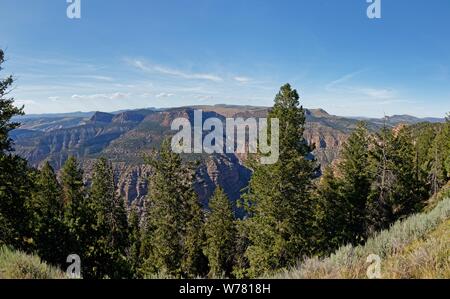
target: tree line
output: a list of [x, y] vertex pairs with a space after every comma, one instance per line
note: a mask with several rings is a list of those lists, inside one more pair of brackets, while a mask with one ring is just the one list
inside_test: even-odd
[[[12, 76], [0, 81], [0, 243], [29, 252], [35, 252], [46, 262], [65, 268], [68, 254], [77, 254], [81, 257], [82, 275], [86, 279], [172, 277], [179, 278], [214, 277], [230, 277], [235, 278], [258, 277], [295, 264], [304, 257], [315, 255], [327, 255], [343, 244], [362, 244], [372, 234], [413, 213], [420, 212], [429, 196], [437, 192], [450, 178], [450, 119], [444, 124], [423, 124], [393, 128], [385, 127], [375, 133], [370, 133], [365, 123], [360, 122], [344, 145], [339, 160], [318, 178], [319, 164], [310, 156], [313, 149], [304, 139], [305, 113], [300, 103], [298, 93], [287, 84], [281, 87], [267, 118], [278, 118], [280, 122], [280, 158], [274, 165], [264, 165], [256, 163], [259, 154], [250, 157], [246, 164], [254, 173], [238, 204], [247, 211], [244, 219], [236, 219], [230, 201], [222, 188], [217, 187], [206, 210], [202, 209], [194, 187], [197, 164], [184, 161], [181, 156], [171, 151], [169, 140], [164, 141], [160, 148], [145, 159], [155, 173], [150, 177], [149, 191], [142, 212], [134, 205], [127, 209], [124, 200], [117, 195], [112, 164], [103, 157], [96, 161], [91, 181], [87, 185], [81, 166], [75, 157], [69, 157], [58, 175], [48, 162], [40, 169], [31, 168], [25, 160], [14, 154], [9, 132], [19, 126], [11, 117], [23, 114], [23, 108], [16, 108], [7, 93], [13, 82]], [[5, 55], [0, 49], [0, 68]]]

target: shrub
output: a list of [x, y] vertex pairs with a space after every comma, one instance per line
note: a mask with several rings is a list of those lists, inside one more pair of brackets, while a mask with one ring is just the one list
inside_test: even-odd
[[0, 279], [62, 279], [66, 278], [65, 274], [57, 268], [50, 266], [43, 262], [39, 257], [32, 255], [28, 255], [22, 252], [12, 250], [6, 246], [2, 246], [0, 249]]

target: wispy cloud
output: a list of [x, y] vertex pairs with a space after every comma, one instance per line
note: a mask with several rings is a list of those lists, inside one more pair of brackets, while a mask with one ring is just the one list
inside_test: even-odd
[[103, 81], [107, 81], [109, 82], [114, 81], [114, 78], [108, 76], [94, 75], [81, 75], [76, 77], [84, 79], [89, 79]]
[[394, 90], [390, 89], [386, 89], [380, 88], [382, 89], [370, 88], [354, 88], [354, 92], [356, 93], [360, 93], [369, 97], [372, 98], [385, 100], [392, 99], [397, 97], [397, 92]]
[[55, 102], [61, 99], [60, 98], [59, 96], [51, 96], [47, 98], [49, 99], [49, 100], [53, 102]]
[[26, 100], [20, 99], [22, 100], [15, 100], [15, 105], [18, 106], [27, 105], [31, 105], [38, 104], [35, 101], [31, 100]]
[[145, 62], [141, 60], [127, 60], [131, 65], [145, 72], [158, 73], [175, 77], [192, 80], [206, 80], [210, 81], [217, 82], [223, 81], [223, 78], [214, 74], [204, 73], [196, 73], [188, 72], [176, 69], [158, 65], [152, 65]]
[[232, 78], [236, 81], [240, 83], [246, 83], [250, 81], [251, 81], [251, 79], [247, 77], [237, 76], [236, 77]]
[[162, 92], [158, 94], [157, 93], [156, 98], [167, 98], [175, 96], [175, 94], [171, 93]]
[[360, 74], [366, 71], [366, 69], [362, 69], [351, 73], [346, 74], [339, 78], [330, 82], [326, 85], [326, 89], [330, 91], [331, 91], [340, 85], [349, 81]]
[[391, 88], [380, 88], [368, 87], [363, 84], [350, 82], [359, 75], [366, 71], [366, 69], [362, 70], [356, 71], [345, 75], [337, 79], [332, 81], [325, 85], [326, 91], [335, 94], [345, 94], [354, 97], [358, 97], [362, 99], [369, 100], [380, 100], [385, 101], [382, 103], [388, 103], [388, 101], [393, 101], [397, 99], [399, 95], [397, 91]]
[[81, 95], [75, 94], [70, 97], [74, 100], [95, 100], [104, 99], [115, 100], [128, 98], [130, 95], [125, 93], [117, 92], [116, 93], [108, 94], [101, 94]]
[[210, 95], [195, 95], [194, 98], [198, 100], [203, 101], [213, 100], [214, 98], [214, 96]]

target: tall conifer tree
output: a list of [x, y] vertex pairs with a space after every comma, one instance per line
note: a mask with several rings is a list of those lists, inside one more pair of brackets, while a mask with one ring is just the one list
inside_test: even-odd
[[245, 198], [245, 205], [250, 218], [245, 222], [248, 226], [250, 244], [246, 254], [250, 263], [249, 275], [254, 277], [275, 269], [291, 265], [304, 255], [311, 253], [312, 219], [312, 209], [310, 193], [311, 183], [315, 168], [314, 162], [307, 157], [311, 151], [303, 135], [305, 127], [305, 113], [299, 102], [299, 97], [297, 91], [292, 89], [290, 85], [286, 83], [280, 90], [275, 99], [275, 104], [269, 115], [269, 123], [272, 118], [279, 118], [280, 130], [280, 154], [278, 162], [272, 165], [261, 165], [255, 163], [252, 167], [254, 172], [249, 185], [249, 191]]
[[129, 276], [129, 270], [126, 261], [126, 250], [128, 246], [128, 228], [126, 211], [123, 200], [116, 195], [113, 169], [111, 163], [104, 158], [99, 158], [95, 164], [91, 188], [89, 196], [89, 202], [96, 221], [94, 224], [95, 232], [95, 244], [91, 249], [92, 260], [95, 264], [95, 277], [123, 278]]
[[[20, 249], [24, 249], [30, 236], [28, 227], [29, 225], [30, 216], [26, 208], [27, 202], [30, 196], [30, 192], [33, 188], [33, 183], [30, 177], [30, 171], [25, 160], [12, 154], [12, 147], [13, 143], [9, 135], [11, 131], [19, 127], [20, 124], [11, 120], [15, 116], [19, 116], [24, 114], [23, 107], [19, 108], [14, 105], [14, 99], [7, 96], [14, 81], [11, 75], [3, 79], [0, 77], [0, 229], [0, 244], [6, 244], [14, 246]], [[3, 50], [0, 49], [0, 72], [5, 59]]]
[[57, 179], [54, 170], [47, 161], [36, 176], [36, 187], [33, 193], [30, 207], [33, 214], [32, 228], [35, 247], [39, 256], [46, 261], [52, 264], [61, 266], [66, 264], [66, 259], [68, 254], [67, 249], [67, 232], [64, 220], [64, 207], [62, 193], [62, 189]]
[[221, 187], [217, 187], [213, 196], [209, 202], [209, 209], [210, 209], [205, 226], [206, 239], [205, 253], [208, 258], [210, 271], [209, 275], [213, 278], [222, 277], [222, 276], [229, 277], [233, 269], [233, 263], [235, 254], [236, 232], [235, 222], [232, 207], [230, 201]]
[[202, 274], [203, 266], [199, 264], [201, 260], [201, 239], [203, 235], [203, 213], [200, 208], [197, 196], [193, 188], [195, 169], [183, 163], [180, 155], [172, 152], [170, 140], [166, 139], [163, 143], [159, 152], [155, 152], [146, 161], [153, 167], [154, 173], [150, 178], [149, 193], [146, 204], [144, 241], [142, 255], [145, 260], [143, 270], [145, 276], [159, 273], [177, 277], [194, 277]]

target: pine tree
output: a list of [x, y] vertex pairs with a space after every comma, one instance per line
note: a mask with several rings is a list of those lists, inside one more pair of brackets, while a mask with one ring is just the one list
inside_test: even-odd
[[411, 127], [409, 132], [412, 136], [412, 140], [414, 147], [414, 159], [415, 175], [416, 179], [419, 183], [422, 188], [419, 193], [422, 194], [426, 194], [425, 197], [431, 193], [431, 187], [429, 179], [429, 174], [431, 170], [430, 152], [432, 147], [433, 141], [436, 137], [436, 133], [435, 124], [426, 123], [422, 123]]
[[246, 252], [250, 244], [249, 235], [248, 231], [249, 227], [245, 225], [246, 219], [236, 219], [235, 226], [236, 230], [235, 245], [233, 263], [233, 267], [232, 276], [238, 279], [248, 278], [249, 261], [246, 255]]
[[42, 259], [52, 264], [60, 266], [65, 265], [67, 256], [68, 255], [65, 240], [67, 234], [66, 227], [64, 223], [64, 210], [61, 186], [57, 180], [55, 172], [48, 162], [47, 162], [36, 176], [36, 188], [32, 195], [30, 206], [33, 216], [32, 224], [35, 247], [38, 254]]
[[444, 148], [444, 153], [445, 161], [444, 161], [447, 179], [448, 180], [450, 180], [450, 112], [449, 112], [446, 117], [446, 122], [444, 126], [444, 143], [445, 141]]
[[91, 249], [90, 255], [94, 264], [93, 275], [98, 278], [108, 277], [111, 278], [123, 278], [129, 275], [128, 265], [126, 263], [126, 250], [128, 246], [128, 228], [126, 212], [123, 200], [115, 194], [115, 190], [114, 175], [112, 165], [105, 158], [101, 158], [95, 163], [91, 189], [89, 196], [89, 202], [96, 221], [94, 224], [95, 236], [95, 244]]
[[431, 187], [431, 191], [433, 195], [437, 194], [443, 185], [444, 186], [447, 181], [446, 164], [447, 159], [448, 161], [448, 156], [444, 156], [447, 151], [446, 146], [448, 142], [448, 138], [446, 130], [444, 126], [439, 126], [436, 136], [433, 141], [429, 153], [429, 180]]
[[[9, 136], [9, 132], [17, 128], [20, 124], [10, 120], [15, 116], [24, 115], [23, 108], [18, 108], [14, 106], [14, 99], [7, 96], [13, 83], [13, 78], [10, 76], [4, 79], [0, 79], [0, 229], [0, 244], [7, 244], [20, 249], [26, 249], [27, 242], [30, 237], [28, 226], [29, 226], [30, 214], [26, 208], [27, 202], [30, 196], [30, 192], [33, 188], [33, 183], [31, 179], [30, 172], [26, 160], [11, 154], [13, 142]], [[4, 61], [4, 52], [0, 48], [0, 72]]]
[[235, 253], [236, 231], [232, 207], [228, 198], [221, 187], [217, 187], [213, 197], [210, 199], [209, 204], [210, 213], [208, 214], [205, 226], [206, 239], [205, 253], [208, 259], [210, 271], [209, 276], [213, 278], [222, 277], [229, 277], [232, 272]]
[[381, 130], [376, 136], [373, 141], [373, 147], [371, 151], [371, 166], [374, 179], [369, 196], [367, 211], [368, 233], [372, 234], [376, 231], [387, 228], [394, 220], [394, 216], [393, 207], [395, 203], [395, 187], [396, 183], [395, 168], [397, 167], [395, 164], [394, 137], [392, 131], [385, 126]]
[[130, 210], [128, 222], [129, 224], [129, 239], [130, 245], [128, 253], [128, 263], [130, 264], [132, 272], [136, 278], [140, 277], [139, 269], [141, 265], [142, 261], [140, 253], [141, 248], [142, 244], [141, 235], [140, 219], [137, 206], [133, 204]]
[[[23, 106], [20, 108], [14, 106], [14, 98], [6, 98], [14, 81], [11, 75], [4, 79], [0, 79], [0, 154], [4, 154], [12, 150], [12, 141], [9, 136], [9, 132], [19, 127], [21, 125], [16, 122], [12, 122], [11, 119], [16, 116], [24, 115]], [[0, 72], [3, 68], [2, 65], [4, 62], [4, 52], [0, 48]]]
[[322, 254], [328, 254], [334, 251], [340, 246], [350, 241], [354, 237], [353, 232], [349, 230], [349, 226], [347, 221], [349, 213], [349, 206], [346, 200], [342, 194], [342, 181], [336, 178], [331, 167], [326, 167], [317, 188], [317, 196], [315, 212], [316, 223], [315, 224], [319, 233], [315, 236], [317, 240], [316, 243]]
[[193, 278], [205, 276], [208, 272], [208, 261], [203, 251], [205, 241], [204, 222], [205, 222], [204, 213], [200, 205], [197, 194], [192, 190], [188, 193], [191, 193], [188, 199], [187, 205], [186, 230], [183, 243], [183, 256], [181, 264], [181, 269], [184, 277]]
[[28, 168], [27, 161], [15, 155], [5, 155], [0, 153], [0, 240], [0, 244], [4, 244], [12, 246], [17, 249], [28, 250], [31, 236], [29, 227], [31, 218], [30, 212], [27, 208], [31, 192], [34, 188], [34, 183], [31, 174], [31, 170]]
[[366, 215], [366, 207], [372, 179], [369, 169], [369, 136], [366, 123], [360, 121], [354, 131], [344, 145], [341, 154], [341, 161], [338, 166], [339, 172], [341, 173], [340, 184], [343, 203], [340, 203], [338, 213], [345, 215], [344, 225], [341, 229], [341, 238], [340, 242], [347, 243], [358, 244], [363, 242], [366, 237], [366, 225], [365, 221]]
[[244, 198], [246, 210], [250, 216], [247, 221], [250, 244], [246, 254], [250, 263], [249, 275], [254, 277], [275, 269], [291, 265], [304, 255], [311, 254], [312, 218], [310, 195], [311, 181], [315, 168], [314, 162], [306, 159], [311, 150], [303, 137], [305, 121], [305, 116], [303, 108], [299, 106], [299, 97], [296, 90], [292, 90], [290, 84], [285, 84], [275, 98], [275, 104], [269, 115], [269, 123], [272, 118], [279, 118], [280, 128], [280, 154], [278, 162], [272, 165], [266, 165], [252, 164], [253, 175], [249, 184], [249, 190]]
[[78, 162], [75, 157], [71, 156], [66, 161], [61, 171], [61, 183], [63, 191], [64, 207], [64, 221], [68, 231], [67, 240], [67, 256], [71, 254], [76, 254], [80, 256], [81, 260], [81, 273], [84, 278], [93, 278], [92, 274], [93, 272], [92, 266], [94, 263], [90, 254], [90, 247], [94, 244], [95, 238], [95, 229], [94, 231], [95, 219], [92, 210], [87, 200], [83, 177], [83, 173]]
[[201, 241], [203, 216], [199, 206], [197, 196], [193, 188], [195, 169], [189, 165], [184, 164], [180, 156], [171, 151], [170, 140], [165, 140], [162, 144], [159, 153], [155, 152], [146, 160], [154, 168], [154, 174], [150, 177], [149, 193], [146, 203], [145, 223], [144, 227], [145, 231], [143, 238], [142, 255], [145, 260], [142, 270], [145, 276], [158, 273], [178, 277], [194, 277], [203, 273], [196, 273], [203, 268], [199, 263], [201, 250]]
[[393, 139], [394, 151], [394, 162], [396, 166], [394, 169], [394, 174], [396, 178], [395, 193], [395, 204], [393, 208], [394, 220], [404, 217], [421, 210], [423, 199], [427, 198], [426, 189], [417, 172], [415, 162], [417, 158], [411, 134], [407, 131], [406, 127], [398, 129]]

